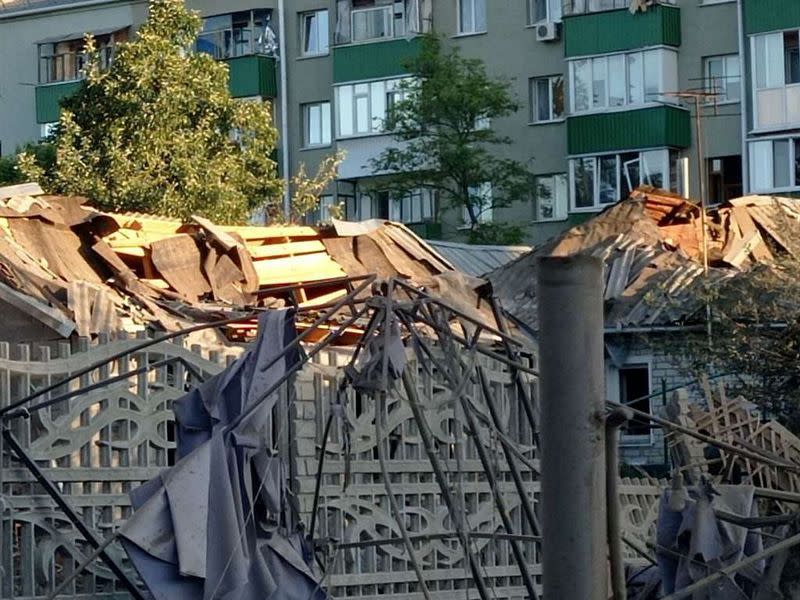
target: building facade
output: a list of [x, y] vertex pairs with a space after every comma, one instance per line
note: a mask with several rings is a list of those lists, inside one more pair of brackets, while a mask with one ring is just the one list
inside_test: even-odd
[[[294, 174], [302, 163], [312, 172], [322, 158], [338, 149], [348, 152], [337, 182], [324, 197], [318, 219], [325, 219], [328, 206], [343, 202], [348, 219], [389, 218], [409, 223], [424, 237], [459, 240], [464, 234], [464, 216], [426, 188], [401, 199], [377, 190], [368, 161], [396, 142], [381, 127], [388, 107], [397, 97], [396, 83], [406, 76], [406, 59], [420, 50], [419, 34], [433, 30], [468, 56], [483, 59], [490, 74], [508, 78], [521, 110], [489, 125], [514, 141], [505, 152], [526, 165], [537, 180], [529, 199], [487, 213], [486, 218], [525, 226], [525, 242], [536, 244], [616, 202], [641, 183], [700, 197], [701, 181], [709, 203], [747, 193], [790, 192], [800, 188], [800, 123], [800, 3], [770, 0], [402, 0], [187, 0], [205, 19], [197, 47], [230, 64], [231, 92], [238, 97], [272, 102], [281, 137], [279, 156], [283, 174]], [[20, 145], [47, 135], [58, 116], [58, 100], [80, 86], [81, 38], [92, 31], [110, 62], [115, 44], [129, 38], [146, 18], [145, 0], [7, 0], [0, 8], [0, 151], [9, 155]], [[695, 104], [699, 105], [702, 161], [698, 161]]]

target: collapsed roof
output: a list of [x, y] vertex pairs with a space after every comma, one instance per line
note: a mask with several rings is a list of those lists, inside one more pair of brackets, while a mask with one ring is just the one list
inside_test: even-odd
[[[589, 254], [602, 257], [605, 265], [605, 312], [606, 328], [614, 330], [687, 324], [701, 307], [694, 292], [704, 278], [703, 232], [700, 206], [672, 193], [647, 187], [637, 189], [628, 199], [610, 207], [590, 220], [565, 232], [527, 254], [487, 275], [503, 306], [517, 322], [533, 333], [537, 330], [537, 308], [535, 294], [536, 262], [539, 257]], [[730, 278], [755, 264], [768, 262], [781, 252], [800, 257], [800, 200], [761, 196], [746, 196], [706, 211], [706, 254], [709, 266], [707, 281], [716, 282]]]
[[[0, 299], [9, 310], [20, 311], [48, 330], [51, 339], [72, 334], [87, 335], [154, 328], [174, 331], [195, 323], [214, 321], [255, 309], [294, 305], [312, 313], [345, 297], [355, 286], [354, 280], [373, 274], [384, 280], [395, 277], [425, 288], [486, 321], [493, 321], [487, 308], [479, 308], [475, 290], [485, 282], [457, 273], [451, 263], [403, 225], [389, 222], [336, 223], [334, 227], [320, 229], [303, 226], [219, 226], [199, 216], [187, 223], [147, 215], [102, 213], [85, 206], [83, 198], [44, 195], [37, 184], [0, 188]], [[228, 324], [225, 333], [231, 339], [246, 339], [255, 335], [256, 321]], [[353, 336], [344, 336], [343, 341], [352, 343]]]

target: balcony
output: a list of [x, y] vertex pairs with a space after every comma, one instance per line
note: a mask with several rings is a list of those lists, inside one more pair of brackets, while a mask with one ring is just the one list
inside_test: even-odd
[[800, 2], [781, 0], [744, 0], [743, 5], [745, 34], [754, 34], [785, 30], [791, 28], [800, 28]]
[[688, 111], [674, 106], [657, 106], [655, 107], [636, 110], [600, 113], [569, 117], [567, 123], [568, 153], [573, 156], [577, 155], [659, 147], [687, 148], [690, 144], [691, 136], [690, 115]]
[[419, 37], [393, 39], [365, 44], [337, 46], [333, 51], [333, 59], [334, 83], [341, 83], [394, 77], [409, 74], [408, 63], [419, 55], [422, 42]]
[[35, 94], [36, 120], [38, 124], [51, 123], [59, 120], [60, 112], [60, 104], [61, 100], [73, 94], [83, 85], [83, 81], [79, 79], [75, 80], [36, 86]]
[[631, 15], [627, 8], [594, 12], [574, 13], [563, 18], [563, 26], [565, 45], [565, 54], [566, 58], [617, 52], [655, 46], [664, 45], [678, 47], [681, 43], [680, 11], [677, 7], [663, 4], [657, 4], [646, 11]]
[[225, 61], [229, 67], [229, 89], [232, 96], [236, 98], [250, 97], [275, 98], [278, 94], [278, 87], [276, 67], [276, 58], [262, 55], [251, 55], [232, 58]]

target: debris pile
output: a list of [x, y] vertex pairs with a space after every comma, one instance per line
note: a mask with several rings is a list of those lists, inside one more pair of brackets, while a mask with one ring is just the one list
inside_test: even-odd
[[787, 198], [752, 196], [736, 199], [716, 208], [707, 210], [706, 219], [705, 253], [709, 263], [708, 275], [704, 278], [703, 230], [700, 207], [676, 194], [644, 187], [638, 189], [627, 199], [611, 207], [585, 223], [572, 228], [526, 255], [487, 274], [504, 307], [515, 320], [535, 333], [537, 308], [534, 288], [536, 260], [542, 256], [567, 256], [577, 254], [589, 254], [602, 257], [605, 263], [606, 328], [614, 329], [667, 325], [689, 322], [701, 307], [693, 292], [695, 286], [704, 279], [712, 284], [731, 277], [755, 264], [771, 260], [779, 253], [800, 254], [800, 201]]
[[[356, 224], [339, 222], [322, 229], [303, 226], [221, 226], [197, 216], [187, 223], [145, 215], [102, 213], [85, 206], [83, 198], [44, 195], [36, 183], [0, 188], [0, 299], [50, 331], [50, 339], [69, 336], [73, 332], [83, 335], [149, 329], [174, 331], [193, 323], [217, 320], [268, 307], [293, 306], [319, 310], [345, 297], [355, 282], [373, 273], [384, 280], [394, 276], [451, 296], [454, 301], [473, 309], [479, 304], [474, 290], [485, 282], [457, 275], [452, 265], [421, 239], [401, 224], [377, 221]], [[226, 325], [225, 334], [232, 339], [252, 339], [257, 328], [254, 318]], [[353, 344], [356, 338], [351, 336], [344, 341]]]

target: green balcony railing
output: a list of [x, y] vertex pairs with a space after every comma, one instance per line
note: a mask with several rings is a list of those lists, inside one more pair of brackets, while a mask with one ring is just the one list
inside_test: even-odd
[[657, 4], [643, 12], [631, 13], [626, 9], [566, 16], [563, 20], [563, 35], [565, 46], [565, 54], [566, 58], [617, 52], [658, 45], [681, 46], [681, 34], [680, 9], [674, 6]]
[[671, 147], [684, 148], [689, 146], [691, 141], [690, 115], [687, 110], [672, 106], [659, 106], [636, 110], [590, 114], [568, 117], [567, 122], [568, 154], [574, 155], [659, 147]]
[[400, 38], [383, 41], [338, 46], [333, 49], [333, 57], [334, 83], [341, 83], [374, 79], [384, 79], [409, 73], [408, 61], [418, 56], [421, 48], [421, 38], [415, 36], [411, 38]]
[[59, 120], [60, 112], [60, 103], [62, 99], [75, 93], [83, 84], [83, 79], [50, 84], [36, 86], [35, 93], [36, 119], [39, 124], [55, 122]]
[[785, 30], [791, 28], [800, 28], [800, 3], [796, 0], [743, 0], [744, 27], [746, 34], [754, 34]]
[[275, 98], [278, 93], [278, 86], [275, 57], [257, 54], [227, 59], [226, 61], [229, 67], [229, 87], [232, 97], [252, 97], [257, 96]]

